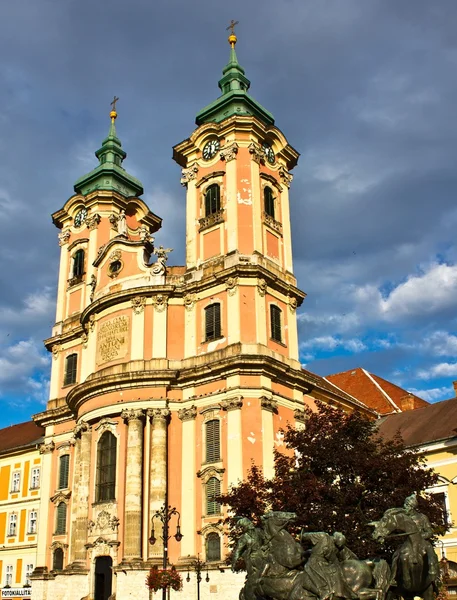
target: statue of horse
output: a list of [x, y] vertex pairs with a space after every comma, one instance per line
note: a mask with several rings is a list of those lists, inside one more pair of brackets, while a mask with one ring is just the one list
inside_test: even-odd
[[393, 576], [397, 580], [392, 583], [391, 593], [393, 597], [402, 597], [406, 600], [413, 600], [414, 596], [419, 596], [426, 600], [433, 600], [434, 594], [434, 586], [437, 575], [429, 572], [435, 557], [433, 547], [429, 541], [425, 539], [416, 521], [402, 508], [394, 508], [386, 511], [379, 521], [370, 524], [374, 527], [373, 538], [382, 541], [396, 532], [400, 532], [398, 535], [400, 540], [404, 537], [404, 541], [394, 553], [392, 566]]

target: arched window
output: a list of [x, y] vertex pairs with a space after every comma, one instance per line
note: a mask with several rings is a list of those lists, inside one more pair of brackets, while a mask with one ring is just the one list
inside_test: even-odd
[[207, 515], [212, 515], [220, 513], [220, 505], [217, 499], [221, 492], [221, 485], [219, 480], [215, 477], [211, 477], [207, 482], [206, 487], [206, 495]]
[[98, 446], [97, 466], [96, 489], [96, 501], [101, 502], [115, 499], [116, 467], [117, 443], [116, 437], [110, 432], [106, 431], [101, 437]]
[[64, 489], [68, 488], [69, 478], [69, 467], [70, 455], [66, 454], [59, 457], [59, 476], [58, 489]]
[[264, 189], [264, 210], [266, 214], [274, 219], [275, 217], [275, 205], [273, 193], [272, 189], [267, 185]]
[[208, 341], [220, 338], [221, 336], [221, 317], [220, 304], [216, 303], [205, 308], [205, 341]]
[[62, 534], [66, 534], [67, 507], [66, 502], [60, 502], [57, 507], [56, 516], [56, 527], [55, 534], [59, 535]]
[[76, 353], [66, 356], [65, 368], [64, 385], [68, 385], [76, 383], [77, 369], [77, 359], [78, 357]]
[[220, 422], [218, 419], [214, 419], [207, 422], [205, 426], [206, 428], [206, 463], [211, 463], [220, 461]]
[[84, 273], [84, 265], [85, 253], [83, 249], [78, 249], [75, 253], [73, 257], [73, 278], [81, 278]]
[[61, 548], [56, 548], [53, 553], [53, 564], [52, 569], [57, 571], [58, 570], [63, 570], [63, 564], [64, 556], [63, 549]]
[[208, 562], [215, 561], [221, 561], [221, 539], [218, 533], [214, 532], [210, 532], [206, 538], [206, 559]]
[[271, 335], [271, 339], [278, 342], [282, 342], [281, 319], [281, 309], [275, 305], [270, 305], [270, 313]]
[[209, 216], [220, 211], [220, 188], [218, 184], [211, 184], [207, 189], [205, 195], [205, 216]]

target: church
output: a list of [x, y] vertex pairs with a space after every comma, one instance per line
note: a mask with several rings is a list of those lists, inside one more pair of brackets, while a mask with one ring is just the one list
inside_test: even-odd
[[[216, 497], [245, 477], [252, 463], [262, 466], [265, 476], [273, 475], [273, 449], [281, 447], [284, 426], [304, 427], [304, 408], [318, 400], [375, 417], [377, 413], [328, 380], [304, 370], [300, 364], [296, 312], [306, 297], [294, 278], [289, 193], [293, 196], [292, 173], [300, 156], [276, 125], [273, 115], [249, 94], [250, 82], [236, 57], [236, 38], [233, 30], [229, 38], [229, 59], [219, 82], [220, 96], [196, 114], [196, 128], [172, 150], [186, 198], [186, 265], [173, 266], [169, 260], [170, 248], [155, 245], [154, 237], [163, 222], [142, 199], [143, 185], [124, 168], [126, 154], [116, 131], [117, 99], [113, 100], [108, 135], [95, 154], [99, 164], [74, 184], [74, 193], [52, 217], [61, 251], [55, 324], [45, 345], [53, 357], [49, 400], [45, 411], [34, 416], [35, 432], [29, 431], [28, 461], [40, 474], [37, 497], [32, 497], [35, 525], [28, 539], [31, 554], [27, 564], [32, 600], [106, 600], [115, 594], [118, 600], [146, 597], [145, 579], [151, 565], [172, 564], [185, 575], [197, 557], [206, 562], [210, 581], [201, 584], [204, 597], [236, 599], [245, 574], [233, 574], [224, 562], [229, 551], [223, 525], [225, 514]], [[26, 463], [15, 454], [0, 481], [0, 491]], [[11, 561], [11, 585], [24, 581], [25, 564]], [[184, 598], [196, 598], [195, 579], [191, 569], [191, 582], [184, 581]], [[21, 504], [14, 509], [21, 517]]]

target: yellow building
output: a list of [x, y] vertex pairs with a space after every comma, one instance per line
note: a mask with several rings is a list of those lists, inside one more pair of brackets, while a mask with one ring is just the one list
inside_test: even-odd
[[1, 598], [9, 598], [13, 597], [30, 598], [30, 577], [37, 564], [37, 538], [40, 515], [40, 504], [42, 471], [41, 456], [44, 429], [31, 422], [16, 425], [0, 430], [0, 576]]

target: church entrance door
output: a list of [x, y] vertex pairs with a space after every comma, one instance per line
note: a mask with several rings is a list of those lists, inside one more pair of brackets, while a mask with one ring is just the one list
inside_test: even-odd
[[95, 589], [94, 600], [108, 600], [112, 593], [112, 557], [107, 556], [96, 557], [95, 566]]

